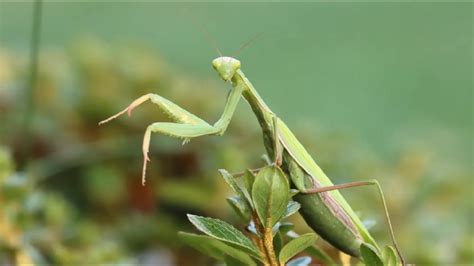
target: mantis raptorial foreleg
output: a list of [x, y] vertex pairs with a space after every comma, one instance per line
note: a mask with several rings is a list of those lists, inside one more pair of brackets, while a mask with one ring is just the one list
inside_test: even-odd
[[143, 155], [144, 159], [142, 173], [142, 183], [144, 186], [145, 182], [146, 170], [147, 162], [150, 161], [148, 154], [150, 143], [151, 133], [161, 133], [173, 137], [183, 139], [183, 144], [189, 142], [191, 138], [199, 137], [200, 136], [215, 134], [220, 131], [216, 128], [206, 123], [194, 124], [185, 124], [175, 123], [161, 122], [157, 122], [148, 126], [144, 136], [142, 150], [143, 148]]
[[177, 122], [193, 124], [198, 124], [202, 123], [206, 124], [208, 123], [198, 117], [187, 111], [170, 101], [156, 94], [149, 93], [138, 98], [131, 103], [128, 107], [114, 115], [100, 122], [99, 121], [99, 125], [106, 123], [126, 113], [130, 116], [133, 109], [140, 105], [148, 100], [155, 104], [159, 106], [162, 111], [169, 115], [172, 120]]
[[148, 126], [144, 136], [142, 149], [143, 155], [142, 184], [145, 184], [146, 167], [149, 160], [148, 153], [150, 144], [151, 132], [161, 133], [172, 137], [184, 139], [183, 144], [188, 142], [192, 138], [207, 135], [219, 135], [224, 133], [230, 121], [242, 93], [242, 89], [239, 89], [230, 91], [226, 105], [220, 119], [213, 125], [208, 124], [208, 123], [170, 101], [156, 94], [147, 94], [138, 98], [134, 101], [126, 108], [118, 113], [100, 122], [99, 125], [106, 123], [126, 113], [130, 116], [133, 109], [148, 100], [158, 105], [160, 109], [166, 113], [171, 119], [178, 123], [162, 122], [154, 123]]
[[354, 187], [373, 185], [376, 185], [384, 207], [385, 216], [389, 229], [392, 242], [400, 258], [402, 265], [406, 265], [400, 251], [399, 247], [396, 241], [391, 222], [384, 194], [380, 185], [378, 181], [374, 179], [371, 180], [363, 181], [350, 182], [331, 186], [327, 186], [315, 188], [308, 189], [299, 193], [306, 194], [315, 194], [330, 191], [337, 190]]

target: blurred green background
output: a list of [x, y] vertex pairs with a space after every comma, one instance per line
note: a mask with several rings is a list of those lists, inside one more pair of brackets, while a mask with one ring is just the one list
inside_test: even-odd
[[[149, 123], [167, 119], [150, 103], [136, 111], [132, 119], [122, 118], [99, 129], [97, 122], [121, 109], [143, 93], [156, 92], [213, 123], [220, 114], [228, 88], [212, 70], [210, 62], [217, 54], [198, 25], [203, 26], [225, 54], [231, 55], [251, 36], [262, 31], [264, 35], [239, 54], [243, 70], [272, 109], [291, 126], [335, 183], [375, 178], [380, 180], [386, 192], [402, 250], [412, 263], [471, 263], [474, 255], [472, 161], [473, 111], [472, 106], [473, 76], [472, 3], [210, 3], [206, 4], [46, 2], [43, 6], [38, 83], [34, 94], [36, 106], [32, 118], [33, 137], [31, 149], [24, 153], [24, 118], [26, 109], [29, 44], [31, 36], [32, 3], [1, 2], [0, 7], [0, 142], [1, 146], [0, 180], [3, 187], [0, 198], [0, 262], [35, 260], [59, 263], [86, 262], [175, 263], [210, 262], [175, 239], [176, 230], [190, 230], [184, 213], [208, 214], [236, 222], [224, 200], [228, 192], [217, 175], [218, 167], [236, 171], [260, 165], [259, 157], [263, 150], [257, 124], [246, 104], [241, 103], [226, 136], [197, 139], [186, 145], [162, 136], [154, 136], [148, 187], [140, 187], [142, 134]], [[372, 229], [378, 239], [388, 240], [376, 196], [369, 188], [344, 192], [364, 218], [378, 222]], [[16, 167], [23, 160], [29, 160], [24, 172]], [[300, 231], [308, 230], [300, 220]]]

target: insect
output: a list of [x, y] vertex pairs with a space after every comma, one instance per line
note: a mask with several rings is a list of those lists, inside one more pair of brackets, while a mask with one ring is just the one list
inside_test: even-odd
[[181, 139], [185, 143], [194, 138], [207, 135], [222, 135], [226, 130], [241, 98], [247, 101], [261, 126], [265, 148], [269, 156], [275, 165], [281, 167], [293, 185], [300, 192], [293, 198], [301, 204], [300, 212], [307, 224], [323, 238], [340, 250], [353, 256], [360, 257], [360, 243], [367, 243], [378, 249], [378, 245], [348, 203], [338, 191], [345, 188], [368, 185], [375, 185], [380, 193], [383, 204], [392, 242], [403, 265], [404, 261], [395, 239], [383, 193], [378, 182], [374, 180], [334, 185], [317, 164], [283, 121], [268, 107], [241, 69], [241, 62], [235, 58], [221, 55], [212, 61], [212, 65], [222, 80], [232, 85], [221, 117], [212, 125], [159, 95], [150, 93], [138, 98], [122, 111], [102, 121], [98, 124], [104, 124], [126, 113], [130, 116], [133, 109], [149, 100], [156, 105], [175, 122], [157, 122], [148, 126], [144, 134], [142, 150], [143, 156], [142, 185], [145, 184], [146, 169], [149, 159], [148, 155], [151, 133], [159, 133]]

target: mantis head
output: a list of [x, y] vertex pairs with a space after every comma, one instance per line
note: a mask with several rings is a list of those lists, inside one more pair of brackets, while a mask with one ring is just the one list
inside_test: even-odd
[[232, 57], [224, 56], [220, 56], [212, 61], [213, 68], [217, 71], [220, 77], [225, 81], [229, 81], [240, 68], [241, 64], [240, 61]]

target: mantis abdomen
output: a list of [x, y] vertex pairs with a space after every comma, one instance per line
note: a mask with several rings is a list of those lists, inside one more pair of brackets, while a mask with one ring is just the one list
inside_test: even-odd
[[[299, 202], [301, 205], [299, 212], [302, 216], [308, 225], [324, 239], [340, 250], [353, 256], [358, 257], [360, 254], [359, 249], [360, 245], [363, 241], [355, 226], [350, 218], [331, 196], [328, 192], [314, 194], [298, 194], [293, 197], [295, 201]], [[291, 180], [295, 178], [302, 179], [307, 187], [315, 186], [315, 180], [310, 176], [303, 172], [293, 159], [290, 156], [284, 155], [284, 159], [285, 163], [288, 167], [287, 173]]]

